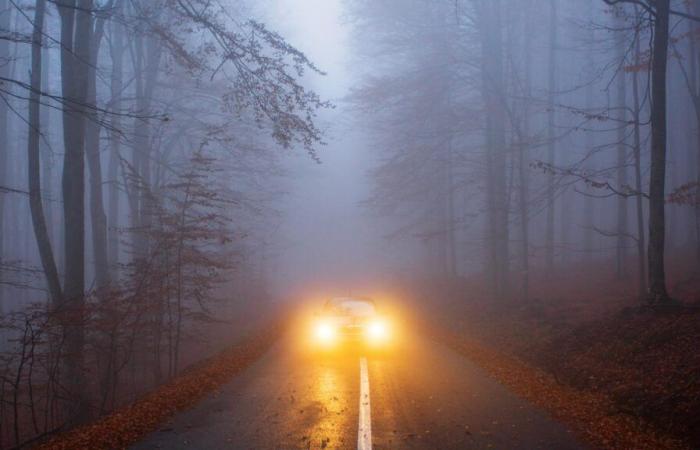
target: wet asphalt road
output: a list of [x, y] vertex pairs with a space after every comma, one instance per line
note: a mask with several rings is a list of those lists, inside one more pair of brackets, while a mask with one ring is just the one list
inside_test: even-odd
[[194, 408], [177, 416], [132, 448], [137, 449], [310, 449], [325, 448], [352, 449], [358, 447], [358, 418], [360, 406], [360, 358], [366, 355], [371, 415], [371, 441], [374, 449], [577, 449], [584, 448], [565, 426], [501, 386], [471, 362], [441, 345], [418, 337], [410, 337], [386, 355], [371, 355], [358, 349], [340, 354], [318, 354], [303, 350], [290, 338], [282, 338], [262, 358]]

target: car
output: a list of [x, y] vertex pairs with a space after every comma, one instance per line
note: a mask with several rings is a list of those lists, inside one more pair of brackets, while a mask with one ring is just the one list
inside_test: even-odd
[[356, 343], [376, 347], [387, 346], [391, 340], [391, 329], [387, 318], [380, 314], [373, 299], [358, 297], [337, 297], [326, 301], [321, 311], [316, 314], [316, 319], [314, 323], [314, 339], [317, 344], [325, 348], [338, 346], [345, 343]]

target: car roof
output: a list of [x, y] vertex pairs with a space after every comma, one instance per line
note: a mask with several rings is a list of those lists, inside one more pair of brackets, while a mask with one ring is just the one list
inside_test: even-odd
[[340, 304], [344, 302], [350, 301], [361, 302], [371, 303], [372, 305], [376, 305], [374, 300], [370, 298], [364, 297], [335, 297], [326, 301], [326, 305], [335, 305]]

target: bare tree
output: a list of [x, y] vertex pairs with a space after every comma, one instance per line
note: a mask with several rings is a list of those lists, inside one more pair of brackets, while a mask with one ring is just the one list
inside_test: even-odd
[[42, 71], [42, 55], [43, 29], [46, 6], [46, 1], [40, 0], [36, 5], [33, 25], [30, 85], [28, 124], [28, 169], [29, 201], [34, 231], [42, 264], [52, 300], [57, 304], [63, 302], [61, 285], [46, 224], [42, 202], [40, 164], [40, 145], [41, 133], [40, 110], [40, 99]]
[[100, 156], [100, 130], [99, 119], [95, 107], [97, 103], [97, 69], [99, 54], [105, 30], [107, 15], [111, 13], [114, 1], [110, 0], [99, 10], [95, 12], [96, 17], [91, 23], [89, 32], [90, 50], [88, 64], [86, 102], [88, 107], [86, 120], [85, 141], [86, 157], [90, 176], [89, 179], [90, 193], [89, 197], [93, 252], [95, 269], [96, 287], [98, 291], [102, 291], [111, 284], [111, 274], [109, 268], [109, 261], [107, 241], [107, 219], [105, 213], [103, 194], [103, 180]]
[[665, 210], [666, 159], [667, 147], [667, 74], [669, 39], [669, 26], [671, 13], [697, 21], [695, 16], [671, 9], [670, 0], [639, 0], [603, 0], [610, 5], [633, 3], [643, 9], [650, 17], [653, 22], [653, 38], [650, 73], [651, 81], [651, 162], [649, 188], [649, 229], [648, 272], [649, 284], [648, 299], [651, 304], [667, 304], [670, 299], [666, 286], [665, 261], [665, 231], [666, 227]]
[[85, 397], [83, 363], [84, 332], [83, 328], [85, 289], [85, 212], [84, 208], [85, 182], [84, 172], [86, 104], [90, 55], [91, 15], [93, 5], [91, 0], [58, 0], [57, 5], [61, 22], [61, 70], [63, 102], [63, 130], [65, 151], [62, 182], [65, 225], [65, 276], [64, 295], [60, 304], [54, 305], [62, 316], [66, 338], [66, 378], [69, 383], [68, 390], [75, 399], [71, 406], [71, 416], [80, 421], [85, 417], [87, 409]]
[[[686, 34], [688, 41], [688, 47], [689, 53], [686, 64], [685, 60], [679, 59], [678, 63], [682, 72], [685, 83], [692, 102], [696, 129], [700, 131], [700, 81], [698, 77], [700, 76], [700, 47], [698, 44], [698, 37], [695, 29], [697, 23], [689, 21], [689, 28]], [[696, 255], [697, 260], [700, 261], [700, 207], [696, 206], [694, 208]], [[687, 13], [693, 15], [700, 12], [700, 8], [697, 2], [687, 2]], [[696, 175], [695, 180], [696, 186], [700, 186], [700, 162], [696, 169]], [[696, 146], [695, 153], [700, 155], [700, 142], [700, 138], [696, 138]], [[676, 53], [680, 53], [676, 47], [675, 43], [674, 46]]]
[[[7, 138], [8, 124], [8, 99], [3, 95], [0, 99], [0, 180], [6, 180], [7, 176], [8, 152], [9, 142]], [[9, 70], [10, 66], [9, 53], [9, 40], [4, 39], [0, 41], [0, 77], [5, 78], [10, 78]], [[0, 264], [2, 264], [5, 258], [5, 253], [4, 236], [6, 235], [5, 204], [5, 194], [0, 192]], [[8, 4], [8, 0], [0, 0], [0, 29], [6, 30], [10, 30], [11, 10]], [[4, 303], [4, 287], [0, 286], [0, 304]], [[0, 305], [0, 313], [3, 309]]]
[[[626, 92], [627, 88], [626, 81], [626, 72], [622, 69], [625, 65], [625, 61], [627, 54], [627, 44], [623, 32], [618, 32], [616, 36], [616, 47], [617, 57], [620, 62], [620, 68], [616, 75], [616, 103], [614, 107], [616, 111], [617, 131], [616, 143], [617, 149], [616, 161], [617, 171], [617, 183], [621, 190], [628, 186], [627, 173], [627, 154], [626, 131], [627, 115]], [[619, 279], [623, 279], [626, 275], [626, 268], [628, 232], [627, 225], [628, 217], [627, 196], [618, 196], [617, 203], [617, 224], [616, 231], [617, 235], [616, 252], [616, 274]], [[616, 19], [618, 28], [624, 30], [625, 22], [619, 11]]]
[[[107, 172], [108, 194], [108, 249], [107, 253], [110, 259], [110, 268], [112, 272], [112, 279], [117, 273], [119, 257], [119, 222], [120, 204], [118, 174], [121, 145], [121, 138], [120, 133], [122, 126], [122, 114], [113, 114], [110, 118], [109, 143], [109, 159]], [[110, 55], [112, 62], [112, 67], [110, 79], [110, 101], [111, 109], [118, 112], [122, 110], [123, 82], [123, 64], [125, 48], [124, 41], [124, 26], [118, 21], [110, 21], [111, 28]], [[122, 14], [123, 2], [118, 0], [114, 6], [115, 14]]]
[[521, 246], [521, 297], [526, 301], [529, 297], [530, 275], [530, 232], [529, 228], [530, 218], [530, 189], [528, 151], [531, 145], [531, 131], [530, 122], [532, 87], [532, 50], [533, 32], [532, 1], [523, 12], [525, 25], [523, 32], [524, 88], [521, 114], [522, 118], [521, 130], [518, 134], [518, 176], [519, 180], [518, 203], [518, 208], [520, 216]]
[[[551, 167], [556, 164], [555, 158], [556, 154], [555, 147], [555, 103], [554, 105], [557, 86], [557, 62], [558, 26], [557, 0], [550, 0], [549, 11], [549, 44], [547, 118], [547, 162]], [[546, 243], [546, 264], [547, 270], [551, 273], [554, 267], [554, 248], [555, 244], [554, 240], [555, 220], [555, 174], [551, 171], [547, 176], [547, 200]]]
[[664, 252], [665, 248], [665, 206], [667, 115], [666, 94], [667, 62], [669, 35], [669, 26], [670, 0], [659, 0], [655, 2], [654, 19], [654, 32], [651, 73], [652, 96], [651, 101], [651, 163], [649, 193], [649, 249], [648, 253], [649, 261], [648, 265], [649, 275], [649, 301], [653, 303], [667, 303], [669, 299], [666, 287]]
[[505, 127], [506, 123], [502, 37], [501, 6], [500, 1], [483, 1], [478, 3], [480, 22], [480, 33], [482, 49], [481, 69], [483, 84], [483, 94], [486, 113], [487, 200], [488, 206], [488, 239], [490, 247], [490, 258], [488, 270], [491, 280], [491, 288], [495, 297], [502, 300], [508, 295], [508, 264], [509, 260], [508, 243], [508, 203], [506, 189], [506, 154]]
[[[635, 196], [636, 204], [637, 243], [638, 263], [638, 295], [641, 301], [647, 294], [646, 254], [646, 241], [644, 217], [644, 197], [639, 193], [643, 192], [641, 154], [642, 150], [641, 135], [641, 111], [642, 113], [640, 82], [638, 69], [641, 63], [641, 58], [640, 29], [636, 28], [634, 47], [634, 57], [632, 75], [633, 119], [633, 141], [634, 163], [635, 191], [639, 194]], [[635, 16], [639, 16], [637, 8], [635, 10]]]

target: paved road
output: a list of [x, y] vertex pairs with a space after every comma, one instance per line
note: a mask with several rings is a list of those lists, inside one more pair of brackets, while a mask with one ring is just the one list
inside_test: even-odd
[[[584, 449], [563, 425], [550, 418], [542, 411], [515, 396], [467, 360], [439, 344], [413, 336], [390, 355], [364, 355], [357, 351], [338, 356], [313, 354], [299, 349], [292, 338], [283, 338], [263, 357], [224, 387], [191, 410], [181, 414], [139, 443], [133, 449], [308, 449], [327, 448], [358, 449], [358, 431], [362, 408], [371, 427], [371, 444], [374, 449]], [[367, 402], [361, 402], [361, 359], [365, 356], [365, 381], [369, 388]]]

